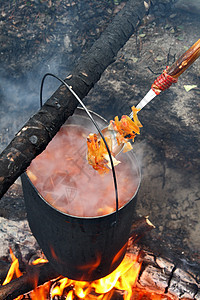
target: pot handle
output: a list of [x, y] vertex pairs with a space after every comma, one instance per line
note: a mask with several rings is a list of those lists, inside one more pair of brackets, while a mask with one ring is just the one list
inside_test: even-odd
[[91, 120], [98, 131], [105, 144], [110, 160], [112, 169], [112, 173], [114, 182], [115, 195], [116, 201], [116, 208], [115, 221], [111, 224], [114, 225], [117, 223], [117, 216], [119, 208], [118, 193], [117, 181], [116, 176], [114, 165], [111, 153], [108, 145], [98, 125], [90, 113], [87, 108], [79, 97], [74, 91], [71, 86], [70, 86], [63, 80], [57, 76], [51, 73], [46, 73], [43, 77], [41, 82], [40, 93], [40, 107], [42, 107], [43, 103], [42, 99], [43, 97], [42, 96], [44, 81], [47, 76], [50, 76], [55, 78], [60, 81], [63, 85], [65, 85], [70, 92], [71, 92], [81, 105], [84, 109]]

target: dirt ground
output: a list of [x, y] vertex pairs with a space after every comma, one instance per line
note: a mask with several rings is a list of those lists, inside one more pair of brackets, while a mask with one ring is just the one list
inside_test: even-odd
[[[156, 228], [144, 242], [156, 251], [157, 250], [173, 256], [175, 252], [181, 258], [186, 256], [195, 261], [199, 260], [200, 234], [199, 167], [199, 106], [198, 102], [200, 91], [200, 74], [199, 69], [200, 61], [196, 61], [194, 65], [180, 77], [178, 83], [152, 101], [140, 114], [140, 119], [144, 127], [141, 134], [134, 143], [134, 148], [141, 163], [142, 171], [142, 181], [138, 196], [138, 202], [137, 211], [139, 215], [149, 215], [150, 219]], [[117, 61], [106, 70], [100, 81], [95, 87], [88, 98], [89, 107], [100, 113], [103, 105], [107, 105], [104, 115], [108, 119], [113, 118], [113, 114], [119, 115], [129, 113], [131, 105], [136, 105], [142, 98], [148, 90], [156, 76], [153, 72], [158, 73], [165, 69], [165, 65], [170, 65], [173, 61], [173, 54], [177, 58], [191, 45], [198, 39], [199, 19], [186, 14], [181, 22], [182, 15], [177, 13], [177, 15], [169, 17], [164, 24], [158, 24], [154, 22], [140, 28], [138, 45], [136, 45], [136, 38], [134, 34], [119, 54]], [[186, 92], [184, 85], [197, 85], [194, 89]], [[110, 99], [105, 103], [102, 99]], [[166, 62], [168, 57], [170, 61]]]
[[[134, 149], [141, 165], [142, 179], [137, 199], [137, 215], [147, 215], [156, 228], [139, 242], [149, 246], [152, 251], [184, 262], [188, 260], [191, 264], [200, 263], [200, 226], [199, 157], [199, 126], [200, 58], [180, 77], [178, 83], [159, 96], [140, 112], [140, 119], [143, 125], [141, 134], [134, 143]], [[68, 14], [64, 18], [61, 12], [66, 11], [66, 1], [60, 1], [59, 10], [53, 12], [54, 24], [49, 15], [49, 1], [30, 1], [30, 11], [35, 9], [31, 16], [35, 18], [35, 24], [41, 23], [36, 27], [29, 28], [34, 33], [39, 31], [46, 34], [44, 39], [35, 36], [29, 41], [31, 48], [25, 52], [27, 39], [25, 28], [18, 32], [19, 36], [16, 43], [18, 54], [14, 54], [14, 37], [11, 32], [8, 39], [4, 39], [5, 53], [2, 49], [0, 75], [1, 73], [1, 114], [0, 127], [1, 151], [5, 147], [14, 134], [23, 124], [38, 108], [37, 104], [40, 77], [47, 71], [57, 72], [61, 77], [68, 74], [82, 51], [85, 52], [99, 35], [109, 21], [114, 15], [116, 7], [111, 5], [95, 7], [86, 1], [90, 9], [81, 7], [82, 16], [79, 12], [81, 3], [77, 1], [80, 6], [71, 4]], [[109, 120], [115, 116], [129, 113], [131, 105], [136, 105], [149, 89], [155, 78], [169, 65], [199, 39], [200, 20], [199, 15], [179, 10], [172, 6], [165, 5], [163, 10], [155, 9], [132, 36], [123, 48], [119, 52], [115, 62], [107, 68], [100, 80], [84, 100], [88, 107]], [[4, 225], [0, 235], [2, 242], [0, 257], [5, 255], [10, 244], [21, 243], [22, 250], [26, 255], [31, 245], [37, 247], [26, 222], [26, 215], [19, 180], [0, 201], [0, 223]], [[5, 16], [1, 23], [3, 32], [11, 30], [10, 22], [15, 20]], [[36, 19], [38, 2], [45, 11], [41, 12], [43, 18]], [[58, 86], [54, 84], [47, 87], [49, 95]], [[70, 17], [73, 12], [77, 20], [73, 28], [73, 21]], [[15, 11], [13, 6], [13, 16], [17, 15], [20, 21], [20, 11]], [[8, 49], [13, 54], [5, 60], [5, 54]], [[186, 91], [184, 85], [194, 85], [193, 89]], [[98, 19], [90, 16], [98, 12], [99, 8]], [[5, 5], [3, 12], [7, 14], [9, 8]], [[91, 21], [90, 28], [85, 25]], [[60, 21], [62, 27], [56, 27]], [[61, 28], [54, 32], [55, 28]], [[80, 28], [82, 22], [84, 26]]]

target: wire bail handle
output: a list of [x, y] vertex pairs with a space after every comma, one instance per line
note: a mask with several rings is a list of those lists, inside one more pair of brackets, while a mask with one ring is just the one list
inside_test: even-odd
[[42, 99], [42, 95], [45, 78], [48, 76], [54, 77], [67, 87], [67, 89], [71, 92], [81, 105], [84, 109], [91, 120], [98, 131], [105, 144], [110, 160], [112, 169], [112, 173], [113, 177], [115, 191], [116, 205], [116, 215], [115, 220], [111, 225], [111, 226], [116, 225], [117, 221], [117, 216], [119, 208], [118, 191], [116, 175], [113, 161], [111, 153], [108, 145], [98, 125], [90, 113], [85, 105], [79, 97], [69, 85], [63, 80], [57, 76], [51, 73], [46, 73], [43, 77], [41, 82], [40, 93], [40, 108], [42, 108], [43, 103]]

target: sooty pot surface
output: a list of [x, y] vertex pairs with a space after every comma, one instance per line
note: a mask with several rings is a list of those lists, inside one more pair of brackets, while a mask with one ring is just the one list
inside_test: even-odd
[[[131, 200], [116, 212], [106, 215], [92, 218], [71, 216], [60, 211], [49, 204], [39, 193], [28, 177], [25, 172], [21, 177], [29, 224], [32, 232], [50, 263], [60, 274], [74, 280], [79, 280], [92, 281], [104, 277], [113, 271], [121, 262], [125, 254], [129, 237], [131, 226], [133, 222], [137, 191], [140, 183], [140, 170], [135, 155], [131, 152], [128, 154], [136, 169], [138, 181], [137, 189]], [[78, 108], [73, 116], [66, 121], [73, 124], [77, 122], [83, 126], [88, 122], [88, 118], [84, 110]], [[107, 123], [105, 120], [96, 114], [91, 112], [95, 120], [102, 129]], [[91, 130], [95, 130], [90, 123]]]

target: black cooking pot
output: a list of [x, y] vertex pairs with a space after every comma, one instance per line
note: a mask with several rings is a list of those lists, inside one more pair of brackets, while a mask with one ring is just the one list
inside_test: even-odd
[[[39, 193], [25, 173], [21, 177], [28, 219], [31, 230], [47, 258], [54, 268], [62, 275], [75, 280], [79, 280], [92, 281], [104, 277], [113, 271], [120, 263], [125, 255], [131, 227], [134, 219], [134, 214], [136, 202], [136, 196], [140, 181], [140, 169], [135, 156], [132, 151], [125, 154], [130, 160], [131, 167], [133, 167], [136, 175], [137, 185], [137, 189], [131, 200], [116, 212], [106, 215], [98, 217], [78, 217], [66, 214], [58, 210], [49, 204]], [[79, 107], [73, 115], [67, 120], [66, 124], [77, 124], [83, 126], [89, 125], [92, 133], [95, 130], [84, 110]], [[108, 123], [104, 119], [91, 111], [92, 116], [101, 128], [105, 127]]]

